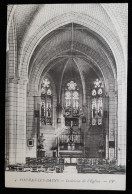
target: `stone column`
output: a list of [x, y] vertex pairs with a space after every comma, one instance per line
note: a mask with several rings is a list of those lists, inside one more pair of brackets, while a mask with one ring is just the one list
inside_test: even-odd
[[16, 106], [17, 102], [16, 95], [16, 85], [13, 78], [9, 78], [11, 79], [7, 79], [7, 89], [6, 94], [7, 92], [6, 99], [6, 145], [7, 143], [6, 149], [6, 153], [9, 165], [10, 164], [15, 164], [16, 162]]
[[81, 120], [82, 126], [81, 124], [81, 129], [83, 134], [84, 140], [83, 144], [84, 146], [84, 151], [83, 149], [84, 153], [85, 156], [85, 153], [87, 145], [87, 138], [88, 124], [88, 105], [84, 104], [83, 105], [83, 115], [86, 119], [86, 123], [82, 123], [82, 118], [81, 116]]
[[116, 115], [117, 109], [117, 103], [115, 93], [115, 91], [110, 91], [109, 98], [109, 159], [111, 160], [116, 159], [115, 150], [115, 139], [116, 141], [115, 133], [117, 126], [116, 127], [117, 119]]
[[25, 163], [25, 157], [26, 137], [26, 89], [27, 81], [25, 80], [15, 78], [13, 79], [8, 79], [7, 82], [8, 83], [7, 90], [6, 108], [7, 114], [6, 112], [7, 118], [7, 124], [8, 122], [7, 131], [7, 138], [8, 148], [7, 152], [8, 154], [9, 164], [21, 163]]
[[103, 100], [104, 100], [104, 104], [103, 102], [104, 106], [104, 113], [103, 117], [105, 129], [104, 128], [105, 132], [105, 158], [108, 159], [109, 157], [109, 117], [108, 119], [109, 115], [109, 97], [106, 95]]
[[115, 136], [115, 158], [117, 161], [118, 144], [118, 113], [117, 115], [118, 111], [118, 96], [116, 92], [115, 93], [115, 104], [116, 108], [115, 115], [115, 134], [114, 132]]
[[119, 82], [118, 85], [118, 114], [117, 112], [118, 118], [118, 130], [117, 147], [118, 145], [117, 150], [117, 157], [118, 165], [126, 165], [126, 117], [127, 119], [126, 114], [127, 97], [127, 85], [124, 81], [124, 83]]
[[[5, 165], [8, 165], [9, 161], [8, 162], [9, 158], [9, 145], [8, 141], [9, 143], [9, 139], [8, 135], [9, 137], [8, 126], [8, 105], [9, 107], [8, 100], [8, 95], [7, 91], [8, 87], [8, 79], [6, 80], [6, 84], [5, 99]], [[6, 78], [8, 75], [8, 67], [7, 69], [8, 65], [9, 55], [9, 50], [8, 50], [9, 48], [8, 41], [7, 39], [7, 44], [6, 59]]]
[[[34, 143], [35, 144], [31, 147], [28, 147], [26, 144], [26, 157], [31, 157], [36, 158], [37, 156], [37, 141], [38, 141], [37, 139], [38, 129], [40, 133], [40, 109], [39, 111], [40, 107], [40, 97], [38, 93], [33, 91], [30, 91], [27, 95], [27, 125], [26, 134], [27, 132], [26, 138], [28, 142], [28, 139], [32, 139]], [[36, 112], [37, 110], [37, 114]]]
[[17, 118], [16, 122], [17, 128], [16, 132], [17, 132], [16, 136], [17, 140], [16, 151], [16, 163], [25, 163], [26, 153], [26, 100], [27, 80], [19, 79], [21, 80], [18, 80], [16, 88], [17, 90], [17, 107], [16, 112], [17, 110], [16, 118]]

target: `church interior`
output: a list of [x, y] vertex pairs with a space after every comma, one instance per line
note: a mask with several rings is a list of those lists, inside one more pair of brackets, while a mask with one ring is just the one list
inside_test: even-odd
[[5, 125], [6, 129], [5, 150], [5, 163], [6, 169], [11, 170], [25, 171], [23, 170], [50, 172], [65, 172], [67, 167], [72, 174], [72, 167], [79, 173], [87, 173], [91, 172], [98, 173], [124, 173], [126, 162], [126, 104], [127, 82], [127, 15], [126, 11], [127, 5], [99, 4], [90, 4], [84, 5], [72, 4], [64, 4], [58, 5], [49, 4], [37, 5], [9, 5], [7, 15], [7, 52], [6, 77], [6, 106]]

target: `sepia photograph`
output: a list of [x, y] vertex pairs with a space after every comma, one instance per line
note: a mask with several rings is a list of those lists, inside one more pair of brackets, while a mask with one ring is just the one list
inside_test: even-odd
[[128, 53], [128, 3], [88, 3], [86, 4], [11, 4], [7, 6], [6, 72], [5, 116], [5, 187], [14, 188], [66, 189], [95, 190], [126, 190], [126, 179], [127, 117], [127, 75], [128, 61], [127, 57]]

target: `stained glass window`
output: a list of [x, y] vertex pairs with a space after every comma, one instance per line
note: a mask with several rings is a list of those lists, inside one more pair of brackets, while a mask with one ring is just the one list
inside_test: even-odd
[[70, 81], [68, 84], [67, 82], [68, 90], [75, 90], [77, 85], [78, 84], [74, 83], [74, 81]]
[[41, 125], [51, 125], [52, 123], [52, 92], [51, 83], [48, 78], [46, 78], [42, 81], [41, 88]]
[[92, 92], [92, 125], [102, 125], [103, 121], [103, 86], [102, 82], [98, 79], [97, 78], [94, 82]]
[[78, 91], [74, 91], [73, 94], [73, 107], [78, 108], [79, 106], [79, 95]]
[[65, 112], [66, 116], [76, 116], [79, 112], [79, 89], [77, 85], [74, 81], [70, 81], [69, 84], [68, 82], [65, 88]]
[[66, 107], [71, 106], [71, 92], [70, 91], [66, 91], [65, 94], [65, 99]]

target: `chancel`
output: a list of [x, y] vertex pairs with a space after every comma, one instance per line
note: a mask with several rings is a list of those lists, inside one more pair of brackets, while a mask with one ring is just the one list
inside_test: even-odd
[[[125, 159], [126, 155], [126, 101], [127, 79], [127, 40], [126, 24], [127, 16], [123, 9], [120, 5], [120, 10], [124, 19], [120, 21], [120, 17], [116, 17], [118, 11], [114, 11], [112, 5], [98, 4], [92, 4], [71, 6], [70, 4], [54, 5], [49, 4], [45, 5], [16, 5], [13, 9], [13, 5], [8, 7], [8, 15], [9, 13], [7, 36], [7, 65], [6, 98], [6, 151], [5, 155], [6, 167], [13, 169], [19, 169], [11, 165], [29, 165], [22, 168], [27, 170], [29, 166], [35, 171], [43, 170], [44, 171], [65, 172], [65, 166], [73, 166], [78, 173], [99, 172], [99, 164], [115, 165], [120, 168], [112, 171], [105, 169], [108, 172], [125, 172], [121, 169], [126, 163]], [[47, 10], [51, 10], [52, 13], [46, 15]], [[42, 168], [38, 167], [41, 164]]]

